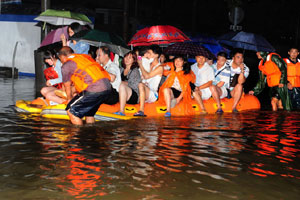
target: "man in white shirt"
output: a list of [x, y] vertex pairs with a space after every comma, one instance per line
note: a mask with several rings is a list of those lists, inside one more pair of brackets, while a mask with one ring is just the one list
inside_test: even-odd
[[249, 69], [244, 63], [243, 53], [242, 50], [237, 49], [232, 52], [232, 60], [228, 60], [228, 64], [230, 67], [230, 84], [228, 89], [230, 90], [230, 95], [233, 99], [234, 103], [233, 102], [232, 112], [237, 113], [238, 111], [236, 107], [241, 98], [243, 91], [243, 85], [249, 75]]
[[208, 64], [206, 62], [206, 57], [202, 55], [197, 55], [196, 57], [195, 55], [196, 62], [191, 66], [191, 70], [195, 73], [196, 79], [195, 85], [196, 87], [194, 91], [193, 90], [193, 95], [198, 104], [200, 105], [202, 112], [206, 112], [206, 110], [203, 104], [202, 100], [208, 100], [212, 95], [211, 90], [209, 89], [215, 79], [214, 75], [214, 71], [212, 67]]
[[112, 85], [113, 89], [113, 90], [110, 97], [105, 103], [111, 105], [116, 104], [119, 100], [119, 94], [118, 94], [120, 83], [121, 85], [121, 76], [120, 69], [117, 64], [111, 61], [110, 56], [110, 52], [109, 48], [105, 46], [101, 46], [97, 51], [96, 53], [97, 55], [96, 60], [109, 74], [111, 79], [110, 81]]

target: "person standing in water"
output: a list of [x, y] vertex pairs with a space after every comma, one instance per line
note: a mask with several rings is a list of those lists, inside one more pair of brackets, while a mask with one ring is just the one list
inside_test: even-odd
[[[83, 124], [82, 118], [85, 117], [87, 123], [94, 123], [95, 121], [94, 116], [98, 109], [101, 104], [104, 103], [111, 92], [110, 75], [95, 61], [88, 55], [84, 54], [73, 54], [73, 50], [69, 47], [63, 47], [58, 54], [59, 58], [63, 64], [62, 69], [63, 82], [67, 96], [67, 101], [68, 103], [66, 109], [67, 113], [71, 120], [72, 124], [79, 125]], [[72, 92], [72, 86], [73, 84], [78, 94], [74, 98]]]
[[293, 47], [288, 51], [289, 58], [285, 58], [284, 60], [287, 65], [287, 79], [288, 83], [287, 84], [288, 90], [290, 97], [293, 109], [300, 109], [300, 59], [297, 58], [299, 54], [299, 50], [297, 48]]
[[271, 99], [272, 111], [276, 111], [279, 109], [291, 110], [291, 104], [288, 92], [287, 85], [287, 72], [286, 65], [282, 58], [278, 54], [274, 53], [262, 52], [257, 52], [257, 57], [261, 60], [259, 64], [259, 76], [260, 78], [257, 84], [253, 90], [248, 92], [251, 95], [257, 95], [264, 89], [266, 81], [270, 89]]

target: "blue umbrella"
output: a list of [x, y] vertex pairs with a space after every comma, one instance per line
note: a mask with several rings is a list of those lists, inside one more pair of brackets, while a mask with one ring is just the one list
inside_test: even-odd
[[273, 52], [276, 50], [275, 49], [265, 38], [260, 35], [241, 31], [242, 32], [230, 32], [224, 35], [217, 38], [220, 42], [220, 43], [225, 44], [231, 46], [235, 48], [241, 48], [245, 50], [260, 51], [264, 51]]
[[211, 36], [207, 36], [200, 34], [194, 37], [191, 37], [192, 42], [199, 44], [203, 46], [211, 52], [212, 52], [216, 57], [218, 53], [222, 51], [227, 53], [228, 55], [230, 52], [230, 51], [221, 45], [218, 41], [218, 40]]

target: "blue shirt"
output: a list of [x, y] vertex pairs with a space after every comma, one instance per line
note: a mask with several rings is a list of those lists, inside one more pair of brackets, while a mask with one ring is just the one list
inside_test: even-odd
[[79, 54], [88, 54], [88, 52], [90, 48], [90, 47], [88, 43], [79, 41], [79, 42], [76, 43], [76, 45], [72, 42], [69, 43], [69, 47], [73, 49], [74, 53]]

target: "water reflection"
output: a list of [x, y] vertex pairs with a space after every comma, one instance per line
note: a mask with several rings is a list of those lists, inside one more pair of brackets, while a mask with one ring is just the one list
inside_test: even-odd
[[[16, 113], [9, 107], [10, 101], [0, 101], [0, 105], [6, 109], [0, 114], [0, 199], [17, 199], [21, 196], [28, 199], [86, 199], [266, 199], [298, 199], [300, 195], [299, 141], [300, 113], [296, 112], [248, 112], [236, 114], [212, 115], [189, 117], [173, 117], [169, 119], [159, 118], [147, 118], [128, 121], [99, 122], [94, 126], [74, 127], [67, 121], [59, 121], [43, 119], [37, 116]], [[16, 92], [22, 91], [16, 87]]]

